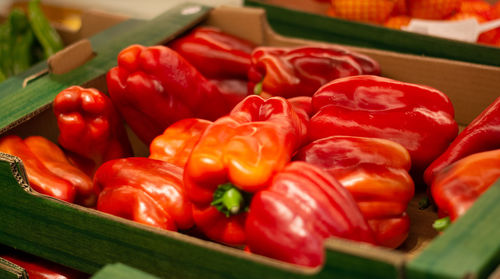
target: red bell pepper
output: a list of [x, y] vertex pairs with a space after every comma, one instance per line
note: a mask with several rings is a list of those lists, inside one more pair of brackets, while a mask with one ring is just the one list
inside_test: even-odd
[[126, 121], [139, 138], [148, 146], [156, 136], [161, 134], [168, 126], [181, 119], [196, 117], [211, 120], [215, 119], [230, 112], [230, 108], [223, 95], [218, 88], [204, 77], [187, 61], [176, 52], [165, 46], [146, 47], [138, 45], [132, 45], [121, 51], [118, 57], [118, 66], [110, 70], [107, 75], [107, 84], [111, 98]]
[[308, 124], [311, 116], [312, 116], [312, 98], [308, 96], [298, 96], [300, 97], [295, 97], [287, 99], [292, 106], [295, 111], [303, 121], [303, 123], [304, 121], [306, 128]]
[[132, 220], [144, 224], [169, 230], [186, 229], [190, 228], [193, 224], [191, 205], [185, 194], [182, 178], [183, 172], [182, 168], [166, 162], [147, 158], [132, 157], [109, 161], [103, 164], [95, 173], [94, 182], [102, 191], [98, 198], [97, 206], [98, 210]]
[[355, 76], [336, 80], [324, 86], [316, 92], [312, 99], [313, 111], [314, 115], [309, 122], [309, 136], [311, 140], [337, 135], [383, 138], [399, 143], [409, 151], [412, 161], [412, 173], [421, 175], [426, 167], [445, 150], [458, 133], [458, 126], [454, 119], [454, 110], [451, 102], [447, 96], [438, 90], [425, 86], [402, 82], [376, 76]]
[[377, 62], [366, 56], [349, 51], [347, 49], [336, 46], [307, 46], [294, 48], [280, 47], [259, 47], [254, 50], [252, 54], [252, 65], [248, 73], [249, 85], [249, 90], [254, 91], [257, 95], [262, 92], [274, 96], [282, 96], [287, 98], [297, 96], [312, 96], [318, 88], [334, 79], [350, 76], [364, 74], [380, 74], [380, 68]]
[[163, 161], [182, 167], [184, 167], [195, 145], [198, 141], [205, 130], [212, 122], [203, 119], [193, 118], [187, 118], [179, 121], [173, 124], [166, 129], [163, 134], [157, 137], [151, 142], [149, 158]]
[[74, 203], [75, 203], [89, 207], [95, 206], [99, 192], [98, 188], [94, 186], [91, 177], [72, 164], [69, 159], [59, 147], [54, 143], [40, 136], [30, 136], [25, 139], [24, 142], [31, 151], [42, 163], [50, 172], [67, 181], [75, 188], [76, 192]]
[[350, 194], [332, 177], [320, 169], [304, 162], [293, 162], [288, 165], [280, 172], [275, 175], [269, 187], [257, 193], [253, 196], [245, 225], [245, 231], [248, 248], [252, 252], [296, 264], [315, 267], [320, 265], [324, 259], [324, 250], [323, 243], [324, 239], [334, 236], [363, 242], [373, 243], [373, 235]]
[[[431, 186], [431, 192], [433, 200], [438, 207], [441, 216], [447, 215], [452, 222], [464, 214], [470, 208], [480, 195], [492, 186], [494, 182], [500, 178], [500, 149], [488, 151], [477, 153], [464, 157], [438, 172]], [[441, 231], [447, 224], [447, 222], [439, 222], [439, 227], [434, 227]]]
[[88, 160], [92, 163], [93, 167], [89, 175], [92, 175], [96, 168], [104, 162], [114, 159], [132, 156], [132, 149], [120, 117], [116, 111], [110, 99], [104, 93], [92, 88], [84, 88], [77, 86], [72, 86], [60, 92], [54, 100], [53, 109], [56, 116], [60, 134], [58, 140], [63, 148]]
[[253, 43], [231, 35], [221, 31], [220, 29], [212, 27], [197, 27], [186, 35], [176, 39], [169, 43], [168, 46], [177, 52], [188, 61], [206, 77], [212, 79], [246, 79], [248, 71], [250, 67], [250, 55], [255, 46]]
[[[207, 128], [195, 147], [185, 167], [184, 181], [188, 196], [194, 204], [194, 217], [196, 225], [211, 239], [233, 245], [243, 244], [245, 239], [243, 230], [245, 217], [245, 212], [227, 217], [224, 213], [218, 211], [212, 204], [216, 192], [224, 192], [222, 186], [228, 182], [241, 190], [252, 193], [265, 188], [271, 180], [274, 174], [282, 169], [290, 160], [293, 153], [302, 143], [306, 135], [305, 126], [286, 99], [276, 97], [265, 100], [258, 96], [254, 95], [247, 97], [234, 108], [228, 116], [220, 118]], [[220, 185], [222, 190], [217, 191]]]
[[[70, 164], [62, 158], [62, 151], [55, 145], [45, 145], [48, 149], [46, 154], [55, 156], [51, 158], [44, 155], [39, 158], [30, 148], [20, 136], [9, 135], [0, 139], [0, 151], [6, 153], [19, 157], [24, 164], [30, 185], [35, 191], [69, 202], [73, 202], [77, 191], [75, 186], [71, 183], [75, 181], [85, 183], [85, 175], [78, 177], [82, 174], [78, 169]], [[54, 173], [51, 169], [55, 167]], [[84, 186], [84, 190], [89, 188]]]
[[429, 185], [431, 185], [437, 173], [444, 169], [452, 163], [462, 158], [475, 153], [492, 150], [500, 148], [500, 96], [491, 104], [464, 129], [453, 141], [448, 147], [425, 171], [424, 176], [425, 182]]
[[388, 140], [373, 138], [367, 138], [347, 136], [333, 136], [317, 140], [299, 150], [295, 158], [317, 166], [325, 170], [340, 182], [352, 195], [375, 234], [377, 244], [392, 248], [398, 247], [408, 236], [410, 225], [410, 221], [406, 211], [408, 205], [414, 194], [414, 184], [408, 172], [411, 165], [410, 156], [407, 150], [399, 144]]

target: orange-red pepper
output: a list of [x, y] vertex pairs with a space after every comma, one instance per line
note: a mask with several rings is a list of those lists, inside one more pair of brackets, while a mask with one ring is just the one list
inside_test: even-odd
[[207, 120], [195, 118], [189, 118], [178, 121], [167, 128], [162, 135], [156, 137], [150, 144], [150, 153], [149, 158], [163, 161], [171, 163], [181, 167], [184, 167], [190, 155], [192, 150], [204, 131], [212, 122]]
[[38, 136], [29, 137], [24, 140], [17, 136], [11, 135], [0, 138], [0, 151], [6, 153], [19, 157], [22, 160], [27, 172], [29, 182], [33, 189], [41, 193], [69, 202], [75, 202], [87, 206], [94, 206], [98, 190], [93, 186], [91, 178], [70, 163], [68, 159], [63, 152], [57, 145], [42, 137]]
[[226, 213], [221, 212], [212, 204], [216, 190], [229, 182], [240, 190], [251, 193], [259, 191], [267, 186], [275, 173], [281, 170], [290, 160], [292, 155], [305, 139], [306, 133], [304, 124], [288, 102], [284, 98], [275, 97], [265, 100], [258, 96], [254, 95], [247, 97], [234, 108], [228, 116], [220, 118], [207, 128], [192, 152], [185, 169], [184, 181], [188, 196], [194, 204], [194, 218], [197, 226], [211, 239], [233, 245], [243, 244], [245, 240], [244, 228], [245, 212], [226, 217]]
[[[472, 206], [479, 196], [492, 186], [500, 177], [500, 149], [477, 153], [467, 156], [455, 162], [438, 172], [430, 188], [433, 200], [438, 207], [440, 216], [449, 216], [450, 221], [454, 221], [465, 213]], [[446, 218], [436, 229], [441, 230], [447, 225]]]
[[182, 168], [166, 162], [142, 157], [132, 157], [108, 161], [99, 167], [94, 176], [94, 182], [102, 191], [99, 196], [96, 208], [101, 211], [136, 221], [140, 223], [169, 230], [186, 229], [190, 228], [193, 224], [191, 205], [185, 194], [182, 180], [183, 172]]
[[410, 156], [407, 150], [399, 144], [391, 141], [382, 139], [345, 136], [333, 136], [314, 141], [301, 149], [295, 157], [296, 160], [301, 160], [315, 165], [324, 169], [338, 180], [353, 196], [375, 234], [377, 244], [392, 248], [398, 247], [408, 236], [410, 225], [410, 221], [406, 211], [409, 202], [412, 198], [414, 193], [414, 183], [408, 172], [411, 165]]

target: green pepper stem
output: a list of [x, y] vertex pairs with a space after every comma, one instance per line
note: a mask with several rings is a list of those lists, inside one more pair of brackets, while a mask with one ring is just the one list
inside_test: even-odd
[[254, 94], [256, 95], [260, 95], [262, 92], [263, 83], [262, 81], [258, 83], [254, 86]]
[[241, 212], [244, 207], [245, 199], [243, 195], [240, 190], [230, 183], [226, 183], [218, 186], [217, 190], [214, 192], [213, 199], [211, 205], [215, 206], [219, 211], [223, 213], [228, 217], [231, 215], [235, 215]]
[[451, 223], [451, 220], [449, 216], [439, 219], [437, 219], [433, 224], [433, 228], [440, 232], [444, 231]]

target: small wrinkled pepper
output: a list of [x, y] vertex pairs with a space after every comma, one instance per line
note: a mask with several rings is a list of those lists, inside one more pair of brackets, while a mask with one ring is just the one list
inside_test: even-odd
[[438, 207], [440, 216], [450, 216], [444, 218], [442, 222], [435, 223], [435, 229], [441, 230], [448, 225], [449, 221], [453, 221], [463, 215], [470, 208], [480, 195], [492, 186], [500, 177], [500, 149], [477, 153], [464, 157], [438, 172], [430, 188], [433, 200]]
[[132, 157], [108, 161], [99, 167], [94, 176], [94, 184], [102, 190], [98, 198], [97, 210], [132, 220], [143, 224], [168, 230], [187, 229], [193, 226], [191, 204], [185, 194], [183, 183], [183, 168], [163, 161], [140, 157]]
[[259, 47], [254, 50], [252, 54], [252, 65], [248, 72], [249, 86], [249, 91], [253, 91], [256, 94], [264, 93], [273, 96], [282, 96], [288, 98], [298, 96], [311, 96], [323, 85], [335, 79], [350, 76], [365, 74], [371, 74], [376, 75], [380, 73], [380, 68], [377, 62], [370, 58], [364, 55], [352, 52], [344, 48], [336, 46], [306, 46], [293, 48], [283, 47]]
[[436, 159], [432, 163], [425, 171], [424, 175], [424, 179], [427, 185], [431, 185], [437, 173], [444, 169], [452, 163], [462, 158], [475, 153], [492, 150], [500, 148], [500, 96], [482, 112], [459, 134], [442, 154]]
[[275, 97], [265, 100], [258, 96], [252, 95], [247, 97], [234, 108], [228, 116], [221, 117], [208, 127], [194, 148], [185, 167], [184, 176], [184, 181], [188, 197], [194, 204], [193, 215], [196, 224], [210, 239], [232, 245], [239, 245], [245, 242], [244, 230], [245, 212], [227, 217], [212, 204], [215, 195], [222, 195], [235, 184], [241, 190], [252, 193], [259, 191], [266, 187], [275, 173], [281, 170], [290, 160], [294, 152], [302, 143], [306, 136], [305, 125], [285, 98]]
[[151, 142], [149, 158], [164, 161], [176, 165], [180, 167], [184, 167], [195, 145], [203, 133], [212, 122], [207, 120], [195, 118], [187, 118], [179, 121], [173, 124], [166, 129], [163, 134], [157, 137]]
[[57, 145], [42, 137], [36, 136], [29, 137], [24, 140], [18, 136], [11, 135], [0, 138], [0, 151], [6, 153], [19, 157], [23, 161], [27, 174], [30, 185], [35, 191], [69, 202], [74, 202], [76, 196], [76, 202], [86, 206], [94, 206], [96, 199], [97, 189], [93, 187], [92, 181], [87, 175], [71, 164], [63, 152]]
[[138, 45], [132, 45], [121, 51], [118, 56], [118, 66], [111, 69], [107, 75], [107, 83], [110, 96], [116, 106], [128, 124], [138, 137], [148, 146], [155, 137], [163, 133], [166, 128], [177, 121], [182, 119], [196, 117], [210, 120], [214, 120], [230, 111], [230, 107], [226, 102], [225, 98], [215, 84], [210, 82], [193, 66], [175, 51], [165, 46], [158, 46], [146, 47]]
[[207, 78], [212, 79], [246, 79], [249, 68], [251, 63], [250, 56], [255, 46], [252, 42], [236, 37], [226, 33], [215, 27], [197, 27], [187, 34], [170, 42], [168, 46], [174, 50], [187, 60]]
[[324, 259], [324, 252], [323, 241], [332, 236], [370, 243], [374, 243], [372, 232], [363, 217], [352, 197], [335, 179], [324, 171], [310, 164], [302, 162], [292, 162], [274, 176], [270, 186], [256, 193], [251, 200], [249, 212], [245, 224], [245, 232], [247, 244], [249, 251], [299, 265], [315, 267], [323, 263]]
[[93, 171], [102, 163], [113, 159], [132, 156], [132, 149], [120, 116], [117, 112], [108, 96], [98, 90], [91, 88], [84, 88], [77, 86], [72, 86], [62, 91], [54, 98], [53, 109], [59, 129], [59, 135], [58, 140], [60, 145], [67, 150], [91, 162], [92, 167], [90, 171], [89, 175], [93, 175]]
[[340, 182], [352, 195], [375, 235], [376, 243], [389, 248], [395, 248], [402, 244], [409, 234], [410, 221], [406, 211], [408, 205], [414, 194], [414, 183], [408, 172], [411, 165], [410, 155], [404, 147], [397, 143], [384, 139], [343, 136], [333, 136], [317, 140], [300, 149], [294, 159], [307, 162], [325, 170]]
[[310, 141], [335, 135], [342, 135], [381, 138], [391, 140], [400, 144], [408, 150], [411, 156], [412, 172], [416, 175], [420, 176], [428, 165], [443, 152], [458, 133], [458, 126], [454, 119], [454, 109], [451, 102], [447, 96], [438, 90], [425, 86], [402, 82], [376, 76], [357, 76], [335, 80], [324, 86], [313, 95], [312, 102], [314, 116], [310, 119], [308, 132]]

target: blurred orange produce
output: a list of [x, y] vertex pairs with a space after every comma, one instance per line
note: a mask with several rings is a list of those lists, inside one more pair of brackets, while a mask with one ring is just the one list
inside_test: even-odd
[[415, 18], [430, 19], [442, 19], [446, 17], [451, 15], [459, 9], [461, 4], [462, 0], [407, 0], [408, 8], [410, 16]]
[[351, 20], [374, 23], [384, 23], [387, 19], [393, 10], [395, 6], [397, 0], [332, 0], [332, 5], [335, 15], [339, 17]]

